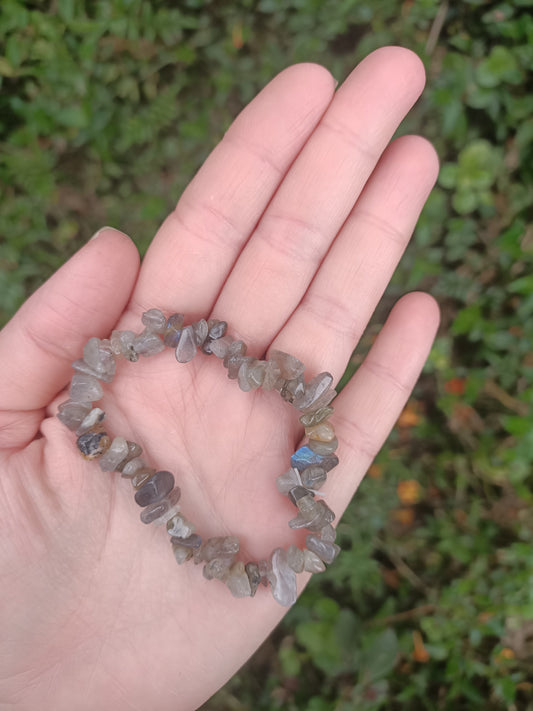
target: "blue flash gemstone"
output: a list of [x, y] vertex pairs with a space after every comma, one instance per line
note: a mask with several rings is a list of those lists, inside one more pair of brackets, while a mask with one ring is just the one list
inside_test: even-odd
[[291, 466], [301, 471], [302, 471], [309, 466], [323, 463], [324, 456], [314, 452], [307, 446], [301, 446], [291, 457]]

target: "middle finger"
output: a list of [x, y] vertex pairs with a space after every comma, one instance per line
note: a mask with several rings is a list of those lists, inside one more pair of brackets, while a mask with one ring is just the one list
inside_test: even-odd
[[338, 91], [333, 101], [286, 176], [230, 274], [213, 310], [214, 314], [229, 321], [234, 332], [252, 346], [258, 354], [262, 353], [298, 304], [335, 237], [345, 221], [382, 153], [402, 119], [418, 97], [424, 85], [423, 65], [414, 53], [398, 47], [388, 47], [375, 51], [359, 64]]

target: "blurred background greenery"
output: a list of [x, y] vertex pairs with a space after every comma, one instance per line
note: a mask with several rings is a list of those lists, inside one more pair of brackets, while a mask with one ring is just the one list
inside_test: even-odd
[[435, 143], [442, 165], [439, 181], [417, 226], [415, 238], [349, 367], [355, 371], [393, 302], [408, 289], [427, 289], [441, 301], [443, 326], [414, 394], [338, 529], [344, 553], [328, 572], [315, 579], [281, 625], [239, 674], [204, 707], [212, 711], [295, 709], [322, 711], [421, 709], [533, 709], [533, 434], [531, 404], [533, 397], [533, 219], [533, 1], [453, 0], [238, 0], [108, 0], [0, 0], [0, 320], [4, 323], [24, 299], [99, 227], [110, 223], [130, 234], [143, 252], [165, 214], [240, 108], [281, 68], [296, 61], [320, 61], [342, 80], [356, 62], [377, 46], [397, 43], [414, 49], [427, 65], [428, 89], [401, 131], [422, 133]]

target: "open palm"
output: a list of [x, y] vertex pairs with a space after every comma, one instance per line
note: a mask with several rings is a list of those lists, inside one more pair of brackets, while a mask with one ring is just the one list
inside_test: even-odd
[[[90, 336], [107, 337], [114, 327], [141, 331], [140, 315], [151, 307], [185, 313], [191, 319], [214, 317], [228, 321], [230, 334], [243, 339], [257, 358], [275, 347], [295, 355], [306, 364], [306, 379], [326, 369], [338, 380], [402, 253], [436, 175], [437, 163], [432, 146], [414, 135], [388, 142], [423, 87], [423, 67], [414, 54], [399, 48], [383, 48], [363, 61], [335, 94], [331, 74], [317, 65], [297, 65], [278, 75], [240, 115], [198, 173], [154, 239], [140, 270], [134, 243], [119, 232], [107, 228], [83, 248], [30, 299], [0, 334], [0, 459], [2, 471], [0, 479], [0, 702], [22, 708], [180, 710], [196, 708], [233, 674], [264, 639], [285, 612], [262, 587], [254, 598], [234, 599], [221, 582], [204, 580], [198, 565], [176, 566], [165, 530], [143, 525], [128, 481], [78, 457], [73, 435], [54, 417], [72, 373], [70, 366]], [[167, 351], [134, 364], [122, 362], [102, 401], [111, 433], [140, 443], [149, 464], [173, 472], [182, 491], [182, 510], [204, 537], [237, 534], [246, 561], [268, 557], [273, 548], [302, 542], [302, 534], [286, 527], [295, 510], [276, 490], [275, 477], [284, 471], [303, 434], [296, 412], [272, 392], [243, 393], [227, 375], [219, 359], [199, 354], [192, 363], [181, 364]], [[439, 318], [433, 300], [422, 294], [410, 294], [397, 304], [363, 365], [334, 403], [339, 462], [323, 488], [330, 506], [340, 516], [399, 414], [425, 360]]]

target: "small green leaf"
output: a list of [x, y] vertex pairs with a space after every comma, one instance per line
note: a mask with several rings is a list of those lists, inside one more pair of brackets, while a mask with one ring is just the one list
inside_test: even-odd
[[502, 419], [502, 423], [507, 431], [511, 434], [517, 437], [522, 437], [527, 435], [531, 431], [532, 427], [531, 421], [525, 417], [517, 416], [504, 416]]
[[493, 88], [504, 82], [518, 83], [521, 79], [521, 74], [516, 59], [510, 50], [503, 46], [498, 45], [493, 47], [488, 57], [479, 64], [476, 73], [476, 78], [480, 86], [487, 88]]
[[464, 215], [472, 213], [478, 206], [478, 195], [473, 191], [462, 190], [455, 193], [452, 198], [452, 204], [457, 213]]
[[283, 646], [279, 649], [278, 657], [285, 677], [294, 677], [298, 676], [301, 670], [301, 663], [300, 656], [297, 651], [293, 646]]
[[472, 188], [483, 189], [489, 188], [493, 183], [501, 167], [501, 159], [500, 152], [488, 141], [481, 139], [470, 142], [460, 153], [458, 159], [458, 176], [457, 181], [459, 190], [471, 190]]
[[333, 599], [326, 597], [321, 597], [314, 606], [314, 610], [320, 619], [327, 621], [332, 623], [336, 621], [339, 616], [340, 610], [339, 604]]
[[58, 12], [61, 18], [66, 21], [69, 22], [74, 18], [76, 9], [76, 4], [75, 0], [57, 0], [57, 6]]
[[297, 640], [305, 649], [311, 657], [314, 665], [328, 675], [335, 675], [343, 671], [345, 665], [342, 652], [336, 642], [335, 632], [333, 626], [325, 622], [321, 622], [307, 621], [297, 625], [295, 631]]
[[476, 303], [462, 309], [457, 315], [451, 327], [452, 333], [459, 335], [468, 333], [474, 329], [479, 327], [479, 325], [483, 320], [480, 307], [478, 303]]
[[516, 695], [516, 684], [511, 677], [504, 677], [495, 681], [493, 685], [494, 692], [496, 696], [503, 700], [506, 704], [510, 704], [514, 703]]
[[16, 71], [12, 65], [8, 61], [5, 57], [0, 57], [0, 76], [11, 77], [16, 76]]
[[388, 628], [380, 635], [375, 640], [369, 649], [365, 650], [362, 659], [362, 678], [366, 682], [371, 681], [375, 681], [386, 678], [396, 665], [398, 654], [398, 640], [395, 632], [392, 628]]
[[511, 282], [508, 287], [509, 291], [513, 293], [525, 294], [527, 295], [533, 291], [533, 275], [528, 275], [517, 279]]
[[325, 700], [323, 697], [314, 696], [306, 703], [306, 711], [333, 711], [333, 705]]
[[68, 127], [75, 128], [82, 128], [86, 125], [88, 118], [84, 110], [81, 106], [72, 105], [64, 108], [58, 112], [57, 118], [58, 122]]
[[451, 189], [455, 187], [457, 183], [458, 171], [458, 165], [455, 163], [445, 163], [440, 170], [438, 181], [441, 186], [447, 189]]

